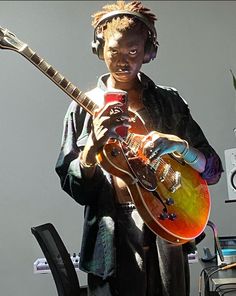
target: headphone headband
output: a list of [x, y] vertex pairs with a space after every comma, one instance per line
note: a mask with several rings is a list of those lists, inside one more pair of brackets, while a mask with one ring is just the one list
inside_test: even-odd
[[154, 40], [156, 40], [157, 36], [156, 30], [154, 26], [147, 18], [140, 13], [136, 12], [133, 12], [125, 10], [115, 10], [117, 11], [113, 11], [106, 14], [100, 19], [94, 30], [96, 31], [99, 26], [104, 22], [116, 16], [120, 16], [119, 15], [123, 16], [127, 15], [128, 16], [132, 16], [136, 18], [146, 25], [147, 27], [151, 32], [153, 36]]

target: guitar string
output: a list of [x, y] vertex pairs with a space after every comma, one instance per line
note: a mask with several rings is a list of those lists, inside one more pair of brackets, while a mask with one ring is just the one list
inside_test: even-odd
[[[175, 179], [176, 173], [171, 166], [171, 165], [166, 162], [160, 157], [158, 157], [158, 158], [149, 163], [148, 166], [152, 168], [156, 172], [160, 166], [163, 170], [164, 171], [166, 170], [166, 172], [160, 173], [159, 171], [160, 176], [159, 179], [162, 180], [164, 174], [164, 181], [169, 184], [168, 188], [170, 188], [174, 186], [176, 182], [176, 177]], [[127, 137], [126, 141], [125, 142], [128, 147], [135, 153], [137, 153], [141, 145], [141, 141], [143, 140], [137, 138], [139, 136], [132, 133], [130, 133]], [[137, 139], [135, 139], [135, 135], [136, 137]]]

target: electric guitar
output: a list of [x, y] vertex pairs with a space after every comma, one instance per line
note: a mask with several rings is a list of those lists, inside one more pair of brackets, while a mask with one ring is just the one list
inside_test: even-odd
[[[206, 226], [209, 218], [210, 210], [210, 196], [207, 184], [195, 170], [185, 163], [180, 161], [170, 154], [151, 161], [141, 153], [140, 144], [144, 136], [149, 133], [142, 118], [136, 113], [130, 112], [130, 118], [131, 126], [129, 130], [127, 138], [121, 141], [110, 139], [98, 153], [97, 160], [101, 167], [111, 174], [122, 179], [126, 184], [132, 199], [141, 217], [148, 227], [156, 234], [160, 236], [164, 239], [174, 244], [179, 245], [192, 240], [202, 233]], [[20, 40], [12, 33], [8, 30], [0, 27], [0, 48], [16, 51], [21, 54], [67, 94], [72, 99], [76, 102], [89, 113], [93, 115], [98, 106], [84, 93], [56, 70], [35, 52], [25, 43]]]

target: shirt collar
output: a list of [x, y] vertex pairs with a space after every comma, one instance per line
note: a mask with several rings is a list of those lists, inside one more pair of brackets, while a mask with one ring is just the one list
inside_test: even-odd
[[[143, 89], [147, 89], [152, 85], [154, 84], [152, 80], [147, 76], [144, 73], [140, 72], [138, 74], [138, 78], [143, 86]], [[100, 78], [98, 80], [97, 87], [104, 91], [108, 90], [107, 89], [106, 83], [108, 78], [110, 74], [108, 73], [101, 75]]]

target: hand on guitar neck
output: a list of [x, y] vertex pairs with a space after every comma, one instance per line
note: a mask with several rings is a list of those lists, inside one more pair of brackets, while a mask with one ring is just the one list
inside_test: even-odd
[[[116, 128], [123, 127], [130, 128], [129, 120], [129, 116], [127, 112], [121, 109], [122, 103], [116, 102], [108, 102], [105, 106], [98, 110], [94, 112], [93, 120], [92, 125], [92, 129], [87, 142], [80, 156], [81, 163], [84, 170], [85, 175], [88, 177], [92, 177], [94, 173], [96, 164], [96, 155], [101, 148], [107, 143], [110, 138], [115, 139], [123, 141], [123, 138], [116, 132]], [[118, 112], [114, 112], [115, 109]]]

